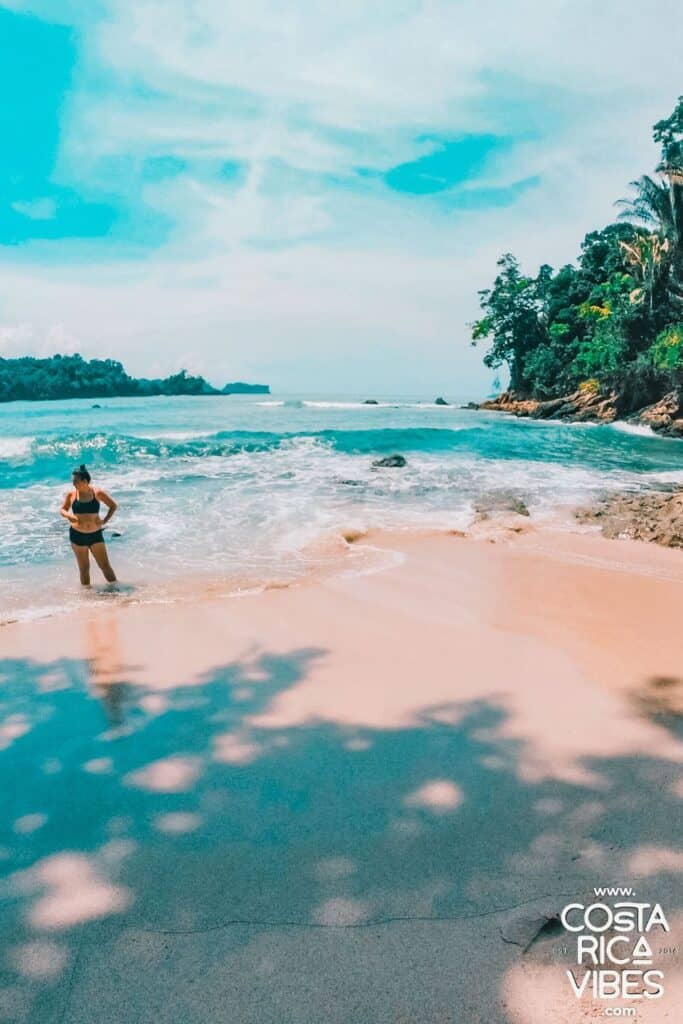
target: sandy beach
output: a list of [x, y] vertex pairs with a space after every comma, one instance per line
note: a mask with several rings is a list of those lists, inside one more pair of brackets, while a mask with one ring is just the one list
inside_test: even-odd
[[161, 605], [97, 601], [89, 612], [6, 626], [0, 631], [2, 716], [3, 799], [0, 1020], [79, 1024], [229, 1022], [233, 1024], [445, 1024], [549, 1024], [600, 1019], [606, 1003], [574, 998], [565, 974], [574, 952], [555, 916], [573, 899], [590, 904], [595, 886], [632, 886], [639, 900], [662, 904], [672, 931], [652, 935], [655, 965], [664, 972], [664, 997], [635, 1003], [639, 1021], [677, 1021], [682, 995], [681, 813], [682, 552], [584, 534], [529, 530], [518, 535], [372, 535], [357, 542], [393, 553], [384, 569], [362, 575], [340, 573], [248, 596], [192, 599]]
[[239, 3], [228, 0], [0, 0], [3, 95], [0, 134], [0, 1024], [590, 1024], [622, 1018], [648, 1024], [683, 1022], [683, 34], [683, 6], [667, 0], [646, 5], [545, 3]]

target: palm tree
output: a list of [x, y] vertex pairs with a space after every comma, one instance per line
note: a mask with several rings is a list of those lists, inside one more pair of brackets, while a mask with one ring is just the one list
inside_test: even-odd
[[[620, 218], [643, 226], [653, 233], [646, 236], [653, 254], [657, 249], [653, 240], [658, 236], [662, 249], [656, 252], [656, 262], [659, 269], [664, 253], [668, 254], [664, 268], [668, 295], [676, 302], [683, 304], [683, 168], [675, 164], [665, 165], [664, 158], [657, 171], [664, 176], [664, 181], [657, 181], [646, 174], [629, 184], [636, 194], [632, 198], [619, 200], [616, 205], [622, 207]], [[636, 266], [639, 261], [631, 257], [630, 261]]]
[[664, 182], [659, 182], [648, 175], [644, 175], [628, 184], [635, 193], [634, 197], [619, 199], [615, 205], [622, 208], [619, 219], [635, 222], [661, 233], [666, 238], [670, 238], [675, 229], [669, 185]]
[[627, 261], [634, 269], [636, 276], [641, 280], [641, 286], [633, 290], [630, 295], [631, 302], [639, 303], [648, 297], [648, 309], [651, 316], [654, 311], [654, 293], [662, 270], [666, 268], [665, 258], [669, 251], [669, 242], [667, 238], [662, 239], [661, 235], [654, 233], [652, 234], [639, 234], [631, 244], [620, 240], [619, 244]]

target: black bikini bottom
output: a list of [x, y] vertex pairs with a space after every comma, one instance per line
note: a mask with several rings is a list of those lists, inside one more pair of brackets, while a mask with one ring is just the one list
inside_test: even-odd
[[103, 531], [99, 530], [88, 533], [79, 531], [71, 527], [69, 533], [71, 543], [80, 546], [85, 546], [89, 547], [95, 544], [104, 542]]

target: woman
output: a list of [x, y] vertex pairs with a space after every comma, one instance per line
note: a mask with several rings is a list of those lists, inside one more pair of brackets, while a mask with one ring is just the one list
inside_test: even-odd
[[[102, 531], [112, 517], [117, 507], [116, 502], [102, 489], [91, 487], [91, 477], [85, 465], [81, 464], [80, 468], [73, 471], [73, 488], [65, 497], [60, 513], [71, 524], [70, 533], [70, 541], [79, 569], [81, 585], [90, 586], [90, 568], [89, 553], [91, 553], [107, 581], [116, 582], [116, 576], [110, 564]], [[99, 514], [101, 502], [109, 508], [103, 520]]]

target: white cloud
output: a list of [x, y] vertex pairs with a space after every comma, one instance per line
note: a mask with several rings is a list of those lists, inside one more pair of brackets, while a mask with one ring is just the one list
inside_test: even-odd
[[[275, 0], [256, 0], [247, 5], [234, 0], [116, 0], [110, 6], [110, 17], [98, 29], [99, 51], [108, 62], [142, 78], [162, 91], [240, 88], [271, 106], [301, 105], [332, 126], [370, 130], [468, 120], [469, 99], [483, 92], [481, 72], [518, 75], [532, 82], [591, 96], [612, 88], [636, 95], [661, 84], [667, 63], [674, 73], [680, 51], [679, 7], [675, 0], [657, 0], [648, 8], [629, 9], [627, 18], [621, 1], [609, 0], [598, 6], [588, 0], [567, 4], [565, 0], [522, 0], [514, 5], [504, 0], [402, 2], [382, 0], [368, 6], [364, 0], [283, 5]], [[645, 50], [655, 21], [672, 29], [660, 34], [650, 56]]]
[[[5, 324], [0, 324], [0, 357], [9, 358], [30, 354], [43, 357], [58, 352], [62, 354], [73, 354], [83, 348], [80, 340], [70, 333], [63, 323], [52, 323], [42, 318], [34, 321]], [[28, 307], [32, 280], [23, 272], [19, 278], [20, 288], [18, 306]]]
[[56, 202], [53, 199], [45, 197], [24, 201], [16, 201], [11, 204], [14, 210], [24, 216], [32, 220], [51, 220], [55, 218], [57, 210]]
[[[79, 4], [69, 8], [80, 23], [85, 52], [67, 105], [57, 178], [71, 185], [125, 191], [168, 218], [173, 230], [160, 250], [129, 262], [106, 257], [96, 266], [7, 268], [0, 308], [6, 324], [31, 322], [36, 345], [59, 323], [85, 352], [117, 355], [139, 373], [163, 359], [170, 371], [191, 351], [196, 365], [215, 377], [260, 377], [282, 387], [423, 389], [477, 391], [491, 378], [467, 343], [466, 322], [476, 314], [476, 291], [490, 281], [498, 253], [512, 248], [532, 270], [541, 262], [561, 263], [574, 257], [583, 233], [613, 217], [612, 202], [656, 159], [649, 126], [670, 111], [680, 86], [677, 70], [683, 35], [677, 2], [663, 0], [625, 12], [622, 3], [551, 0], [481, 0], [477, 3], [382, 1], [283, 5], [275, 0], [110, 0], [100, 21], [87, 20]], [[429, 149], [422, 136], [453, 136], [474, 132], [520, 135], [516, 146], [488, 162], [476, 187], [505, 188], [536, 174], [541, 182], [509, 206], [449, 214], [429, 199], [398, 195], [381, 186], [342, 187], [358, 166], [382, 171]], [[171, 154], [190, 162], [187, 171], [173, 178], [140, 185], [136, 170], [147, 157]], [[247, 167], [237, 186], [203, 169], [222, 160], [238, 160]], [[653, 41], [652, 24], [667, 26]], [[40, 286], [40, 308], [35, 305], [36, 278]], [[121, 160], [134, 167], [122, 176]]]

